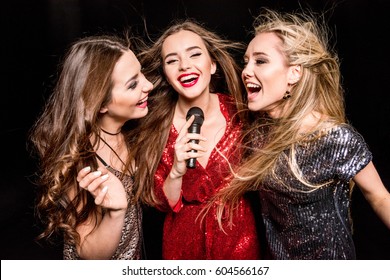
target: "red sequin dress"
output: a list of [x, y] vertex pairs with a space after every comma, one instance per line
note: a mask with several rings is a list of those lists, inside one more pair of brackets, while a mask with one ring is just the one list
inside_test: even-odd
[[232, 123], [231, 117], [235, 111], [231, 98], [225, 95], [218, 94], [221, 111], [226, 119], [227, 126], [224, 134], [211, 153], [207, 166], [203, 168], [197, 161], [196, 169], [188, 169], [183, 178], [182, 189], [182, 197], [174, 209], [170, 208], [162, 188], [165, 179], [168, 175], [173, 164], [174, 156], [174, 146], [178, 133], [172, 124], [167, 144], [155, 176], [155, 190], [157, 197], [166, 204], [159, 209], [167, 212], [163, 229], [163, 242], [162, 249], [163, 259], [226, 259], [260, 259], [260, 254], [259, 242], [257, 236], [255, 220], [249, 201], [244, 199], [240, 202], [238, 211], [234, 217], [234, 226], [230, 228], [224, 224], [225, 233], [220, 230], [214, 211], [209, 211], [202, 222], [196, 219], [200, 211], [216, 190], [226, 185], [230, 174], [230, 170], [227, 162], [220, 154], [217, 149], [234, 164], [238, 162], [240, 153], [235, 152], [236, 142], [242, 127], [240, 123]]

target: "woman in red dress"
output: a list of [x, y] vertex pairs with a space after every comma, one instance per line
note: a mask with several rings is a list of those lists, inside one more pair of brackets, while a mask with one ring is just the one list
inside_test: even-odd
[[[238, 67], [228, 50], [240, 45], [222, 39], [199, 24], [189, 20], [170, 26], [151, 47], [140, 55], [144, 73], [154, 85], [154, 89], [149, 96], [150, 113], [142, 120], [139, 137], [141, 147], [145, 151], [144, 156], [150, 163], [150, 170], [155, 173], [154, 182], [144, 174], [145, 184], [151, 185], [151, 204], [155, 204], [159, 210], [166, 212], [163, 230], [162, 259], [260, 259], [260, 252], [255, 221], [249, 200], [243, 198], [240, 202], [234, 220], [234, 226], [221, 231], [216, 220], [215, 212], [209, 211], [206, 216], [200, 218], [201, 211], [216, 191], [227, 184], [231, 176], [230, 165], [238, 164], [241, 157], [238, 140], [241, 132], [243, 119], [238, 112], [243, 108], [242, 91]], [[200, 134], [189, 133], [188, 129], [194, 120], [194, 116], [186, 120], [187, 111], [194, 106], [201, 108], [204, 113], [204, 119]], [[196, 165], [194, 169], [187, 168], [186, 163], [189, 158], [196, 158]], [[199, 140], [198, 144], [188, 140]]]

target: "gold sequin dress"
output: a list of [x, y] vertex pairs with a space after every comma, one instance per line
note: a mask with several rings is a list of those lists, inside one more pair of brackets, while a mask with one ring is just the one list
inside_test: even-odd
[[[126, 190], [128, 203], [127, 211], [120, 241], [117, 249], [111, 259], [114, 260], [134, 260], [141, 259], [142, 255], [142, 207], [138, 204], [135, 205], [130, 203], [130, 199], [132, 195], [133, 180], [131, 176], [124, 174], [122, 180], [121, 180]], [[64, 259], [69, 260], [80, 259], [80, 258], [74, 245], [65, 242], [64, 245], [63, 255]], [[121, 178], [122, 173], [108, 166], [107, 169], [112, 173], [119, 178]]]

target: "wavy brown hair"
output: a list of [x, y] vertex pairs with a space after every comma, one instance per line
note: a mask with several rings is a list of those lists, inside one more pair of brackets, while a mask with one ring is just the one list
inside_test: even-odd
[[[76, 179], [78, 171], [84, 167], [90, 166], [95, 170], [98, 166], [93, 148], [97, 143], [91, 143], [90, 139], [99, 139], [99, 137], [91, 137], [100, 133], [99, 123], [99, 110], [111, 101], [112, 79], [112, 72], [118, 60], [130, 47], [130, 39], [124, 39], [111, 35], [101, 35], [81, 39], [71, 45], [60, 65], [60, 74], [53, 92], [45, 106], [43, 112], [32, 128], [30, 134], [33, 154], [39, 157], [38, 181], [39, 191], [36, 207], [38, 216], [45, 226], [44, 230], [37, 239], [48, 238], [55, 234], [63, 234], [65, 239], [72, 243], [79, 242], [79, 236], [75, 227], [86, 221], [88, 217], [97, 217], [102, 214], [102, 209], [95, 204], [92, 195], [87, 191], [78, 187]], [[136, 145], [136, 135], [134, 135], [134, 124], [129, 121], [122, 128], [129, 154], [126, 164], [126, 168], [132, 175], [131, 162], [136, 157], [131, 147]], [[143, 198], [142, 184], [135, 181], [135, 190], [134, 203]], [[144, 170], [144, 166], [141, 161], [137, 166], [139, 170]], [[71, 199], [70, 194], [74, 194]]]
[[[149, 113], [146, 117], [142, 119], [138, 136], [141, 144], [137, 147], [143, 151], [143, 155], [149, 162], [149, 171], [154, 174], [156, 170], [167, 141], [170, 128], [172, 124], [176, 103], [178, 99], [178, 94], [169, 84], [166, 79], [163, 71], [162, 54], [162, 46], [167, 37], [176, 33], [182, 30], [190, 31], [200, 36], [205, 44], [211, 58], [217, 64], [217, 72], [211, 77], [210, 91], [222, 93], [232, 96], [236, 102], [236, 106], [239, 112], [244, 108], [243, 93], [243, 87], [240, 76], [241, 69], [234, 59], [234, 52], [243, 50], [243, 45], [223, 38], [219, 36], [214, 32], [207, 29], [201, 24], [192, 19], [174, 21], [152, 45], [140, 53], [139, 57], [144, 73], [148, 80], [153, 83], [154, 88], [149, 95]], [[152, 177], [143, 176], [142, 181], [146, 184], [151, 196], [150, 204], [155, 205], [159, 203], [154, 195], [153, 189], [154, 185]], [[241, 115], [237, 118], [242, 118], [245, 116]]]

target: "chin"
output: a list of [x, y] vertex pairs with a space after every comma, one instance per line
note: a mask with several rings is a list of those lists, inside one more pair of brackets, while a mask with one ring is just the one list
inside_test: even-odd
[[249, 103], [248, 105], [248, 109], [251, 111], [260, 111], [261, 109], [260, 107], [253, 103]]
[[143, 112], [140, 114], [139, 113], [139, 118], [143, 118], [144, 117], [148, 114], [148, 110], [146, 107]]

